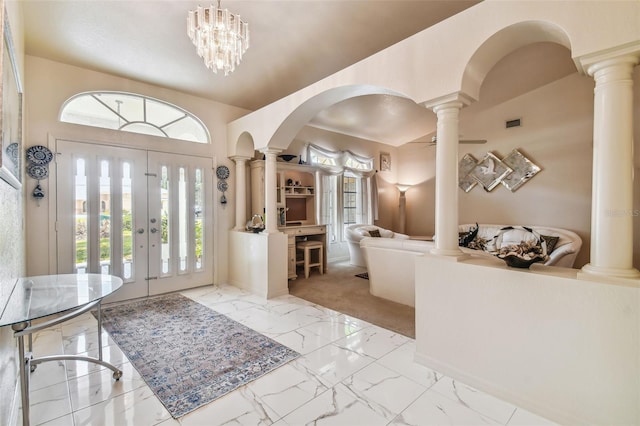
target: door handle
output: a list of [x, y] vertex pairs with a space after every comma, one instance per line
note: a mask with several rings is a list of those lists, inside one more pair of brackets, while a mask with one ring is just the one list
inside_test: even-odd
[[150, 231], [152, 233], [156, 233], [158, 230], [155, 228], [151, 228]]
[[144, 232], [144, 228], [140, 228], [135, 231], [139, 234], [143, 234]]

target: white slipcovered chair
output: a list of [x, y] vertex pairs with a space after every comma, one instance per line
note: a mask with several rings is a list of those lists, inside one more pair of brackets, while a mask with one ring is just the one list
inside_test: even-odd
[[348, 225], [345, 231], [345, 237], [348, 243], [348, 247], [350, 256], [350, 263], [355, 266], [366, 267], [366, 263], [360, 247], [360, 242], [363, 238], [372, 236], [370, 231], [378, 231], [381, 238], [409, 239], [409, 235], [394, 232], [375, 225], [359, 224]]

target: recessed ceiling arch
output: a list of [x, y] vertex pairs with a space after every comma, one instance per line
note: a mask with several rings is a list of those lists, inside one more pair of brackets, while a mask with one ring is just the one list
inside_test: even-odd
[[530, 44], [541, 42], [552, 42], [557, 43], [571, 50], [571, 44], [568, 34], [558, 25], [549, 21], [533, 20], [520, 22], [510, 25], [498, 31], [484, 41], [476, 50], [468, 62], [463, 74], [461, 86], [462, 92], [477, 100], [479, 96], [480, 88], [486, 76], [496, 63], [504, 57], [518, 49]]

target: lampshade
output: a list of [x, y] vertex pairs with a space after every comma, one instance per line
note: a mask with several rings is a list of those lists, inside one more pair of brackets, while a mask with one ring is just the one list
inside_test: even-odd
[[204, 60], [205, 65], [215, 73], [223, 69], [225, 76], [234, 71], [236, 66], [240, 63], [243, 55], [249, 47], [249, 34], [248, 23], [241, 20], [239, 15], [232, 14], [226, 9], [221, 9], [219, 0], [216, 6], [204, 7], [198, 6], [196, 10], [189, 11], [187, 21], [188, 25], [187, 32], [197, 50], [197, 54]]
[[404, 184], [396, 184], [396, 186], [401, 193], [405, 193], [411, 186], [412, 185]]

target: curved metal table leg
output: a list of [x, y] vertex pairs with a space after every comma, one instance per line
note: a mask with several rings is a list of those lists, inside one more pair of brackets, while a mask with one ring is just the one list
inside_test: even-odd
[[[21, 387], [21, 395], [23, 422], [23, 426], [29, 426], [30, 422], [29, 405], [29, 389], [30, 373], [36, 369], [37, 364], [44, 362], [62, 360], [70, 360], [92, 362], [103, 366], [113, 371], [112, 377], [117, 381], [122, 377], [123, 372], [112, 364], [102, 359], [102, 333], [101, 310], [101, 300], [96, 300], [57, 318], [32, 326], [30, 321], [13, 324], [14, 335], [18, 341], [19, 359], [24, 361], [20, 363], [19, 372]], [[92, 309], [93, 307], [97, 307], [98, 335], [98, 350], [99, 354], [98, 358], [76, 355], [56, 355], [34, 358], [31, 351], [32, 347], [31, 335], [33, 333], [76, 317]], [[24, 337], [29, 336], [29, 351], [25, 351], [25, 346]]]

